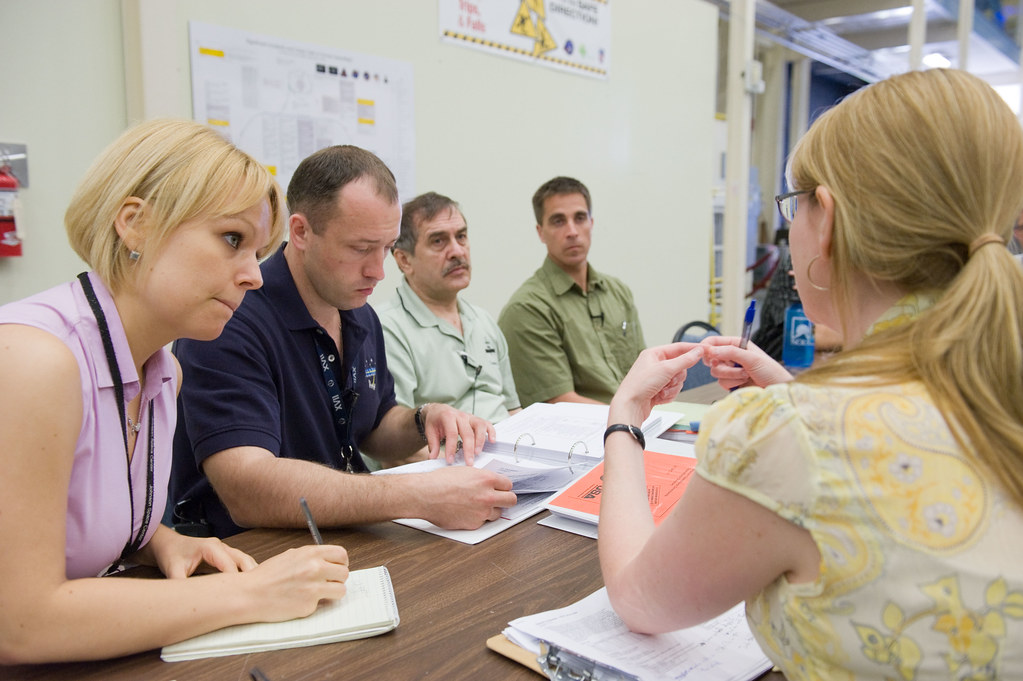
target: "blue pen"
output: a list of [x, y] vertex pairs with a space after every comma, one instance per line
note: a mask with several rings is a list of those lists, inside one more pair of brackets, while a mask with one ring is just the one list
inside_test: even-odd
[[739, 348], [746, 349], [751, 336], [752, 328], [756, 310], [756, 302], [754, 298], [746, 311]]
[[[751, 335], [753, 322], [756, 310], [756, 301], [753, 299], [746, 311], [739, 345], [740, 349], [746, 349], [748, 345]], [[736, 390], [739, 386], [730, 388], [730, 392]], [[734, 366], [742, 366], [737, 363], [734, 363]]]

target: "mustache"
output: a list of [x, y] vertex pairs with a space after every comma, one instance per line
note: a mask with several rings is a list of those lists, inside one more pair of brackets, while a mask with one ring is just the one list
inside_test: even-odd
[[444, 269], [442, 274], [446, 275], [455, 269], [459, 267], [463, 267], [467, 269], [467, 270], [471, 269], [468, 261], [464, 259], [460, 259], [453, 261], [448, 265]]

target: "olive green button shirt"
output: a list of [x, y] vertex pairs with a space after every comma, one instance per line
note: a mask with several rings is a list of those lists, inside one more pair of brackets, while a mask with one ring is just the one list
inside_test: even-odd
[[523, 407], [572, 391], [586, 397], [607, 403], [645, 345], [631, 290], [617, 278], [601, 274], [588, 265], [588, 291], [584, 291], [548, 256], [541, 267], [512, 296], [500, 314], [498, 323], [508, 342], [512, 371]]

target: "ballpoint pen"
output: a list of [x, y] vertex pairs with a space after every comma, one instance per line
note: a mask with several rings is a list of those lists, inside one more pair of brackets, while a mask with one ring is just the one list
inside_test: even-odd
[[[756, 310], [756, 301], [753, 299], [746, 311], [739, 346], [740, 349], [746, 349], [750, 339], [752, 331], [752, 326]], [[730, 391], [736, 390], [739, 386], [733, 386]], [[741, 366], [740, 364], [734, 363], [735, 366]]]
[[253, 667], [249, 673], [253, 681], [270, 681], [269, 677], [258, 667]]
[[307, 523], [309, 529], [316, 544], [321, 546], [322, 542], [322, 538], [310, 510], [305, 498], [303, 496], [300, 500], [300, 505], [305, 516]]
[[751, 336], [752, 328], [756, 310], [756, 302], [754, 298], [746, 310], [739, 347], [742, 349], [746, 349]]

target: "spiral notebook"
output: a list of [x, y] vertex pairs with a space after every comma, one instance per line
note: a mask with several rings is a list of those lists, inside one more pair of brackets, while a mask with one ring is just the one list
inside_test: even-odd
[[372, 568], [352, 571], [346, 583], [347, 593], [341, 599], [321, 604], [314, 613], [306, 617], [282, 622], [255, 623], [231, 626], [164, 647], [160, 657], [167, 662], [171, 662], [316, 645], [376, 636], [396, 628], [399, 623], [399, 616], [389, 572], [384, 565]]

